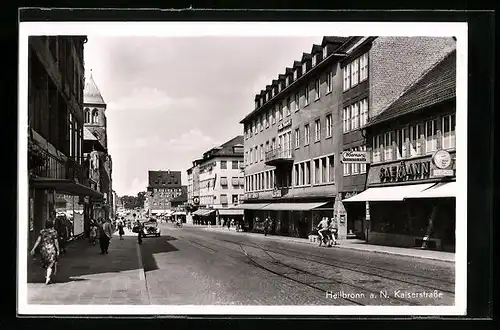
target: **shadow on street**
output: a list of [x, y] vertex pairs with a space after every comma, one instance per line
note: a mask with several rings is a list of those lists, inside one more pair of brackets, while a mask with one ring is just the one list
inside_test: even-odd
[[172, 236], [166, 235], [167, 236], [156, 237], [152, 237], [144, 238], [141, 247], [141, 251], [144, 270], [145, 272], [152, 271], [159, 269], [157, 264], [153, 255], [155, 254], [172, 252], [179, 251], [178, 249], [168, 242], [176, 240], [178, 239]]

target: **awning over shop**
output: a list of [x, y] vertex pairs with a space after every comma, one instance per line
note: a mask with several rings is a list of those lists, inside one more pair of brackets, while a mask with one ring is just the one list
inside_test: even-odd
[[329, 202], [303, 203], [273, 203], [269, 204], [263, 208], [261, 209], [264, 210], [270, 210], [277, 211], [281, 210], [292, 211], [308, 211], [327, 204]]
[[82, 184], [69, 180], [60, 179], [42, 178], [32, 178], [30, 181], [30, 187], [38, 189], [53, 189], [58, 192], [65, 193], [70, 195], [83, 196], [87, 196], [98, 199], [104, 197], [102, 193]]
[[192, 214], [194, 215], [203, 216], [207, 216], [216, 211], [212, 209], [199, 209]]
[[239, 209], [230, 208], [226, 209], [219, 209], [219, 215], [242, 215], [244, 214], [244, 210], [243, 209]]
[[456, 192], [457, 186], [456, 182], [442, 182], [438, 183], [431, 187], [413, 196], [408, 198], [445, 198], [456, 197]]
[[412, 198], [412, 196], [415, 196], [435, 184], [433, 182], [428, 184], [424, 184], [404, 185], [396, 186], [378, 187], [370, 188], [356, 195], [349, 198], [343, 200], [343, 202], [353, 202], [376, 201], [402, 201], [407, 198]]
[[172, 213], [172, 215], [186, 215], [186, 212], [180, 211], [175, 211], [177, 212]]
[[232, 207], [232, 209], [237, 209], [246, 210], [244, 209], [251, 210], [256, 210], [261, 209], [270, 204], [268, 203], [245, 203]]

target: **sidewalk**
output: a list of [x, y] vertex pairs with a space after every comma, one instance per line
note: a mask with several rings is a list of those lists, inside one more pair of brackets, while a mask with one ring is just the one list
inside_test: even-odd
[[39, 260], [33, 261], [31, 257], [28, 261], [28, 304], [88, 304], [97, 305], [120, 304], [150, 304], [139, 248], [135, 236], [128, 236], [122, 240], [115, 234], [110, 243], [108, 255], [101, 255], [98, 243], [94, 246], [82, 239], [68, 244], [66, 255], [61, 255], [57, 274], [54, 278], [54, 284], [44, 285], [45, 274], [44, 269], [39, 265]]
[[[339, 244], [333, 248], [342, 248], [386, 254], [397, 255], [409, 257], [428, 259], [454, 263], [455, 261], [455, 253], [429, 250], [423, 250], [416, 248], [404, 248], [378, 245], [368, 244], [365, 241], [357, 239], [338, 240]], [[263, 234], [247, 232], [236, 232], [235, 228], [228, 229], [215, 226], [209, 227], [205, 225], [187, 225], [187, 226], [196, 228], [197, 227], [212, 231], [218, 231], [236, 235], [245, 235], [280, 241], [285, 241], [311, 245], [318, 243], [313, 243], [308, 240], [309, 239], [292, 237], [271, 235], [265, 236]]]

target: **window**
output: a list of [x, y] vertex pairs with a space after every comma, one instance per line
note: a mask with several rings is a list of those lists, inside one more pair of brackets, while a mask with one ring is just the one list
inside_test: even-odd
[[316, 79], [315, 84], [315, 100], [318, 100], [320, 97], [320, 80], [318, 79]]
[[290, 85], [291, 81], [291, 77], [289, 74], [286, 79], [286, 86]]
[[360, 101], [360, 127], [362, 127], [368, 123], [368, 118], [369, 120], [368, 113], [368, 99], [366, 98]]
[[294, 164], [293, 177], [293, 184], [294, 186], [298, 186], [299, 184], [299, 164]]
[[355, 103], [351, 105], [351, 127], [349, 127], [353, 130], [355, 130], [359, 128], [359, 103]]
[[297, 150], [300, 146], [300, 134], [299, 136], [300, 132], [298, 127], [296, 130], [295, 128], [295, 147]]
[[327, 93], [332, 92], [332, 72], [328, 72], [326, 76], [327, 88]]
[[274, 138], [272, 139], [271, 150], [275, 150], [276, 148], [276, 138]]
[[269, 121], [270, 117], [269, 119], [270, 116], [269, 109], [266, 113], [265, 120], [265, 124], [267, 129], [269, 126]]
[[328, 174], [327, 159], [328, 158], [324, 157], [320, 159], [321, 169], [321, 183], [327, 183]]
[[422, 154], [422, 143], [421, 139], [422, 131], [422, 127], [418, 124], [410, 126], [410, 157], [414, 157], [418, 156]]
[[293, 75], [295, 81], [296, 79], [297, 81], [298, 75], [298, 69], [295, 69], [294, 72], [294, 77]]
[[368, 78], [368, 53], [364, 53], [359, 59], [360, 73], [359, 81], [361, 82]]
[[353, 87], [357, 85], [359, 81], [359, 59], [355, 59], [350, 65], [351, 65], [351, 86]]
[[[359, 174], [360, 170], [360, 164], [351, 164], [351, 170], [353, 175], [355, 175]], [[360, 151], [359, 147], [355, 147], [350, 150], [354, 151]]]
[[264, 117], [262, 114], [260, 117], [260, 131], [263, 131], [264, 127], [264, 122], [263, 124], [264, 118]]
[[97, 109], [93, 109], [92, 114], [92, 123], [94, 124], [98, 123], [98, 111]]
[[221, 161], [221, 169], [227, 169], [227, 161]]
[[321, 183], [320, 168], [320, 159], [315, 159], [314, 161], [313, 159], [314, 173], [314, 184], [318, 184]]
[[380, 162], [381, 160], [381, 153], [382, 143], [382, 139], [380, 135], [378, 135], [373, 137], [373, 146], [372, 144], [373, 152], [373, 162]]
[[313, 68], [316, 64], [316, 57], [317, 57], [315, 53], [313, 56], [312, 54], [312, 66]]
[[311, 166], [309, 161], [308, 161], [304, 163], [305, 165], [305, 183], [306, 185], [310, 185], [311, 183], [311, 173], [310, 168]]
[[351, 119], [350, 113], [351, 115], [350, 107], [345, 107], [343, 110], [343, 132], [346, 133], [350, 131]]
[[221, 194], [220, 196], [220, 200], [222, 205], [228, 204], [228, 202], [227, 195], [225, 194]]
[[238, 204], [238, 196], [237, 194], [233, 194], [232, 197], [232, 204]]
[[393, 132], [386, 132], [384, 136], [384, 159], [385, 161], [392, 160], [393, 158], [393, 147], [392, 143], [393, 139]]
[[272, 124], [274, 125], [276, 123], [276, 119], [278, 116], [278, 105], [275, 106], [275, 111], [273, 111], [272, 116]]
[[310, 128], [309, 124], [306, 124], [304, 127], [304, 145], [309, 145], [310, 132]]
[[287, 97], [286, 102], [286, 115], [289, 116], [291, 115], [291, 102], [290, 97]]
[[319, 119], [315, 121], [315, 142], [316, 142], [320, 141], [321, 135], [321, 124]]
[[294, 96], [295, 111], [298, 111], [300, 108], [300, 97], [298, 93], [297, 92]]
[[264, 147], [262, 143], [260, 146], [260, 160], [263, 161], [264, 159]]
[[448, 149], [455, 148], [456, 144], [455, 127], [455, 114], [453, 114], [442, 117], [442, 148], [444, 149]]
[[238, 169], [238, 161], [232, 161], [232, 169]]
[[259, 100], [257, 100], [259, 99], [255, 100], [255, 109], [259, 108]]
[[305, 105], [306, 107], [309, 103], [309, 85], [306, 85], [305, 90]]
[[329, 168], [328, 173], [328, 182], [332, 183], [335, 182], [335, 176], [334, 165], [335, 167], [334, 159], [334, 155], [330, 155], [329, 157], [328, 155], [328, 164]]
[[85, 123], [90, 123], [91, 118], [90, 117], [90, 110], [91, 109], [87, 108], [85, 110]]
[[332, 135], [332, 114], [328, 114], [326, 117], [326, 137], [331, 137]]
[[399, 159], [406, 158], [407, 156], [407, 146], [406, 144], [408, 136], [407, 128], [403, 128], [396, 131], [396, 153], [397, 151], [396, 158]]
[[279, 121], [282, 121], [283, 119], [283, 105], [280, 101], [279, 106]]
[[344, 176], [348, 176], [350, 175], [351, 167], [352, 164], [343, 164], [343, 174]]
[[350, 87], [350, 66], [348, 63], [343, 69], [343, 90], [345, 91], [349, 89]]
[[425, 124], [425, 129], [426, 149], [426, 153], [430, 153], [436, 151], [437, 149], [437, 120], [435, 119], [433, 120], [427, 121]]
[[280, 81], [278, 81], [278, 92], [281, 92], [282, 90], [282, 82]]
[[307, 62], [306, 62], [302, 64], [302, 74], [304, 75], [307, 71]]
[[220, 180], [220, 184], [222, 187], [226, 187], [227, 190], [227, 188], [228, 182], [227, 177], [221, 177]]
[[323, 52], [323, 59], [324, 59], [326, 58], [328, 54], [328, 49], [326, 45], [325, 48], [324, 46], [322, 50]]
[[265, 150], [266, 152], [270, 150], [269, 147], [270, 149], [269, 141], [266, 141], [266, 146]]

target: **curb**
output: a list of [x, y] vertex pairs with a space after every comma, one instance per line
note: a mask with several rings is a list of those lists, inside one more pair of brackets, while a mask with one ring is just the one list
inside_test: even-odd
[[147, 302], [150, 306], [151, 302], [151, 298], [150, 297], [145, 274], [144, 268], [142, 260], [142, 255], [140, 249], [139, 244], [136, 244], [136, 251], [138, 260], [139, 268], [138, 270], [139, 280], [144, 283], [145, 293], [147, 297]]
[[[369, 250], [342, 244], [340, 244], [335, 247], [346, 249], [361, 251], [381, 254], [392, 255], [415, 258], [430, 260], [443, 262], [450, 263], [455, 263], [455, 260], [441, 259], [436, 257], [428, 256], [423, 256], [407, 254], [399, 252], [381, 251], [373, 250]], [[288, 239], [278, 238], [277, 240], [292, 242], [302, 244], [312, 245], [314, 244], [305, 238], [304, 241], [300, 240]], [[259, 234], [244, 232], [245, 233], [255, 237], [260, 237]], [[205, 230], [209, 230], [214, 231], [214, 228], [204, 228]], [[216, 231], [224, 232], [228, 233], [229, 231], [218, 230]], [[231, 232], [238, 235], [240, 232]], [[278, 237], [280, 236], [275, 236]]]

